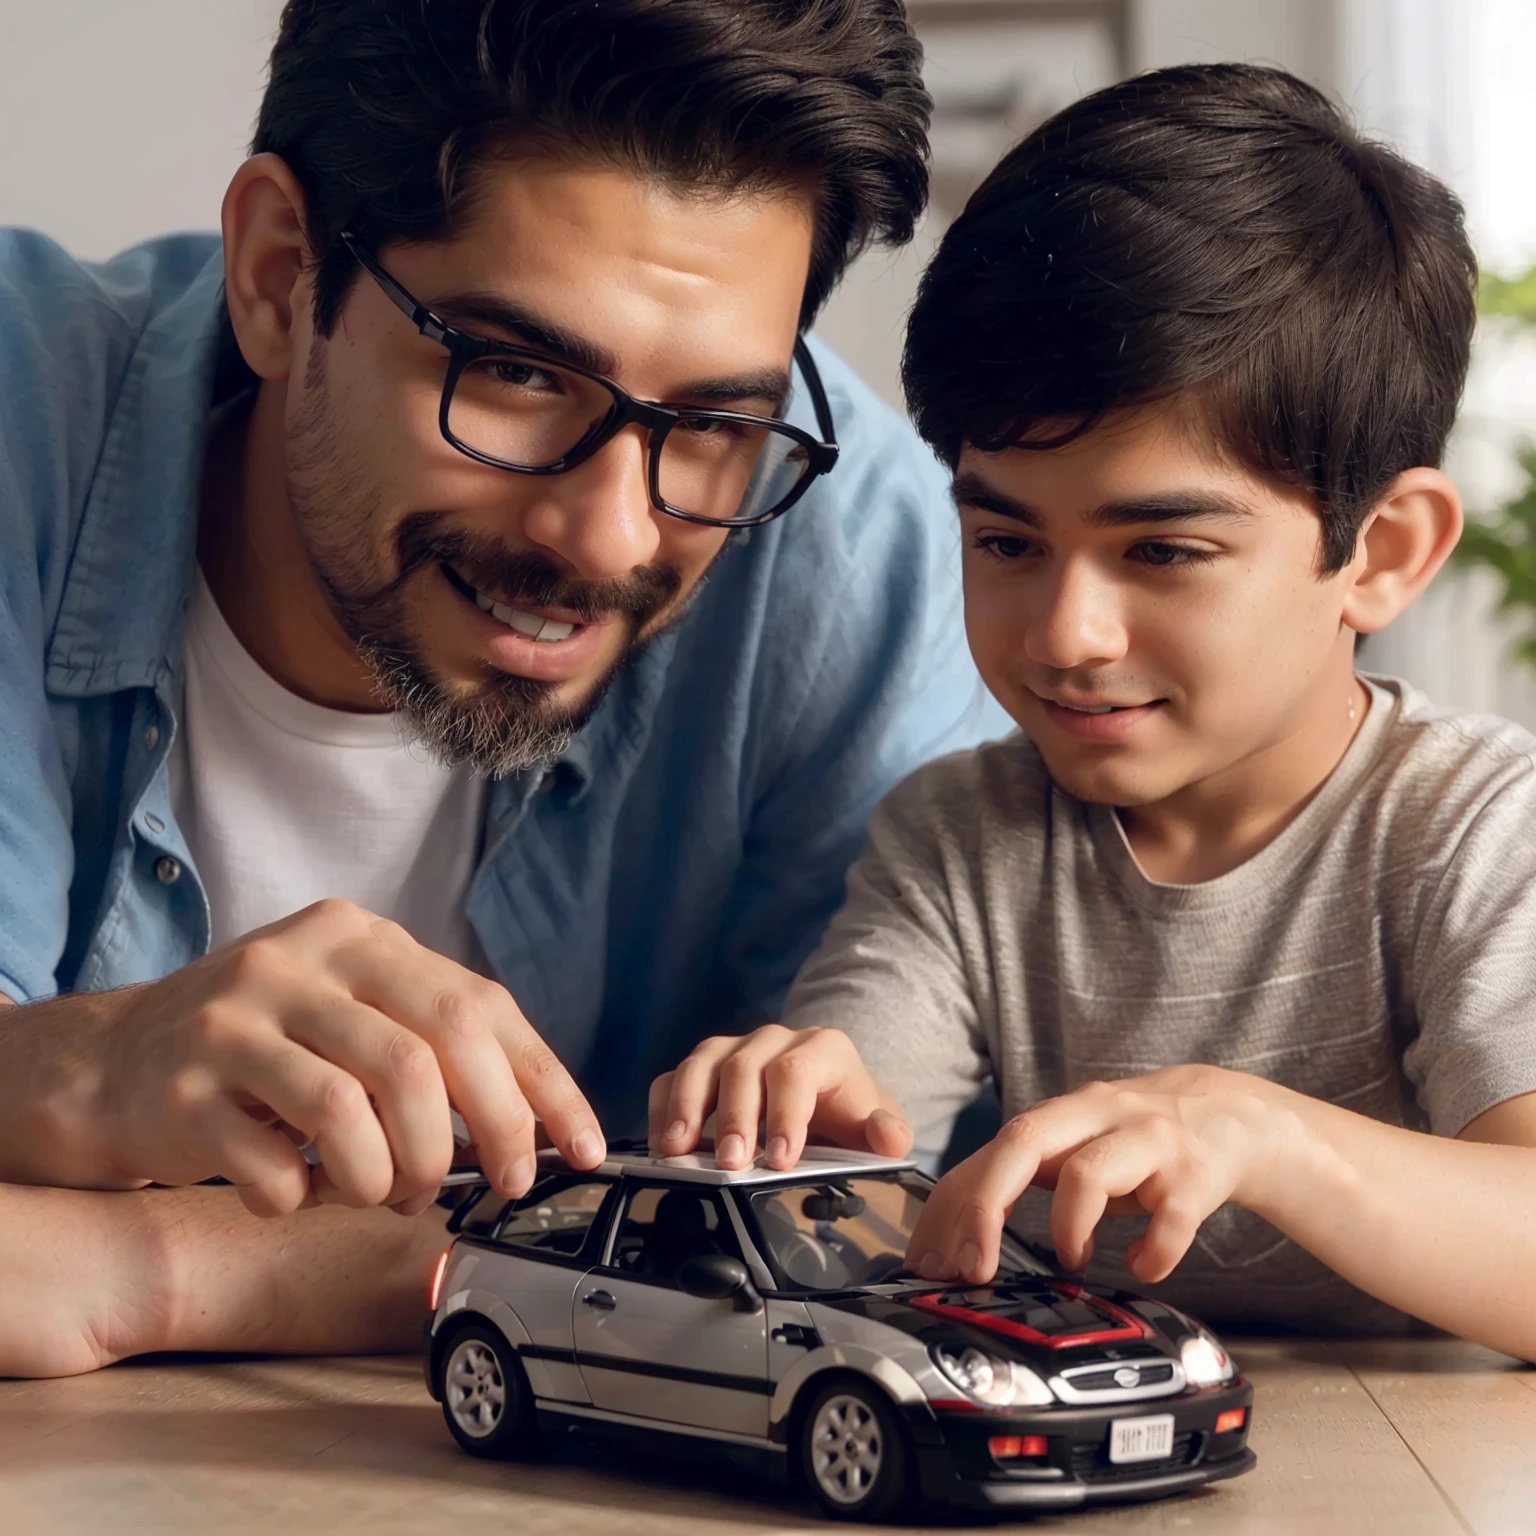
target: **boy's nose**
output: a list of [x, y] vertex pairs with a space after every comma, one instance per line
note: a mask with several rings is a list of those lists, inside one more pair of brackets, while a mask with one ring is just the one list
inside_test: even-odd
[[1061, 671], [1118, 661], [1127, 651], [1127, 635], [1114, 584], [1097, 579], [1085, 564], [1070, 562], [1063, 565], [1055, 582], [1041, 594], [1045, 601], [1028, 626], [1024, 640], [1028, 659], [1042, 666]]

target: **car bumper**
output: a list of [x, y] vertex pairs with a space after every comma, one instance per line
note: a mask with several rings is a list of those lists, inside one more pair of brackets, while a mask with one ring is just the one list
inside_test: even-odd
[[[939, 1433], [916, 1445], [924, 1495], [936, 1501], [978, 1509], [1019, 1508], [1062, 1508], [1163, 1496], [1247, 1472], [1257, 1460], [1247, 1446], [1253, 1388], [1240, 1379], [1227, 1385], [1168, 1398], [1092, 1408], [1061, 1408], [1016, 1415], [994, 1411], [938, 1412], [930, 1422]], [[1107, 1457], [1113, 1420], [1171, 1413], [1174, 1419], [1174, 1454], [1155, 1462], [1114, 1464]], [[986, 1442], [995, 1435], [1044, 1435], [1050, 1450], [1040, 1461], [1011, 1467], [992, 1458]], [[1242, 1428], [1215, 1434], [1217, 1416], [1238, 1406], [1247, 1410]]]

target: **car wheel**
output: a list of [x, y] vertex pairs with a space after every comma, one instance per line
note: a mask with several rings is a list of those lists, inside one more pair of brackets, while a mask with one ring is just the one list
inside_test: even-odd
[[490, 1458], [509, 1458], [528, 1453], [535, 1441], [535, 1422], [531, 1389], [515, 1351], [502, 1333], [489, 1323], [472, 1323], [456, 1331], [440, 1350], [437, 1384], [447, 1426], [462, 1448], [474, 1455]]
[[913, 1490], [913, 1460], [907, 1434], [887, 1396], [879, 1387], [855, 1376], [835, 1378], [815, 1393], [800, 1423], [800, 1462], [807, 1485], [825, 1511], [837, 1518], [883, 1521], [898, 1512], [909, 1514]]

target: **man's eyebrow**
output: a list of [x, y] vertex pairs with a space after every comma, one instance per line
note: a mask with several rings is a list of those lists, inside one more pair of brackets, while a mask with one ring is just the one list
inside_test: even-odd
[[[433, 306], [434, 312], [475, 333], [473, 327], [488, 327], [515, 335], [517, 341], [556, 360], [564, 361], [611, 378], [619, 366], [613, 352], [506, 299], [473, 293], [447, 297]], [[684, 384], [673, 394], [676, 400], [721, 407], [760, 402], [777, 413], [791, 389], [789, 377], [784, 369], [768, 368], [743, 374], [697, 380]]]
[[[1172, 492], [1127, 498], [1102, 504], [1086, 518], [1091, 527], [1110, 528], [1198, 519], [1249, 521], [1254, 515], [1251, 509], [1240, 501], [1217, 492]], [[1045, 520], [1033, 506], [990, 485], [978, 475], [967, 472], [956, 477], [951, 491], [957, 507], [968, 507], [1008, 518], [1031, 528], [1043, 529]]]

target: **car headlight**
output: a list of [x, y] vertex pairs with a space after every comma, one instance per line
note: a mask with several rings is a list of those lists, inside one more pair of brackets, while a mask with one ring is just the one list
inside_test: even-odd
[[1050, 1388], [1040, 1377], [1024, 1365], [1000, 1359], [974, 1347], [960, 1346], [934, 1346], [931, 1356], [944, 1375], [969, 1397], [988, 1406], [998, 1407], [1051, 1405], [1055, 1400]]
[[1214, 1386], [1229, 1380], [1235, 1375], [1235, 1364], [1211, 1335], [1202, 1331], [1185, 1341], [1181, 1348], [1181, 1360], [1186, 1378], [1190, 1385], [1200, 1388]]

